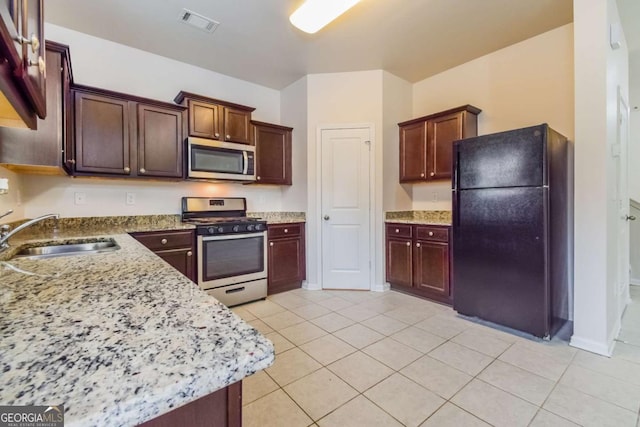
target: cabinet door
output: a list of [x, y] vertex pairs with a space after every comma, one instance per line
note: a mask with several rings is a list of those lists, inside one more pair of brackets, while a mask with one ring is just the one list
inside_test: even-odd
[[138, 104], [138, 169], [137, 173], [139, 176], [168, 177], [182, 178], [182, 138], [182, 112], [171, 109]]
[[259, 125], [253, 126], [254, 132], [254, 139], [256, 146], [256, 177], [257, 183], [267, 184], [292, 185], [291, 170], [292, 166], [291, 139], [291, 131]]
[[226, 107], [224, 109], [224, 141], [247, 144], [251, 144], [250, 124], [251, 118], [251, 113], [243, 110]]
[[400, 127], [400, 182], [424, 180], [426, 168], [426, 145], [427, 129], [426, 122], [420, 122]]
[[164, 250], [155, 252], [157, 255], [180, 272], [191, 280], [195, 282], [195, 277], [194, 258], [192, 248], [180, 248], [182, 249]]
[[75, 92], [75, 120], [76, 172], [113, 174], [122, 175], [130, 175], [130, 122], [129, 103], [125, 100], [90, 94]]
[[415, 263], [414, 288], [431, 294], [437, 297], [443, 297], [448, 299], [450, 297], [449, 274], [449, 246], [447, 243], [418, 240], [415, 245], [414, 252]]
[[20, 14], [21, 4], [21, 0], [2, 0], [0, 3], [0, 54], [8, 61], [8, 65], [11, 70], [22, 66], [22, 45], [19, 41], [19, 37], [21, 24]]
[[268, 293], [271, 294], [293, 289], [300, 286], [305, 274], [304, 244], [302, 237], [297, 238], [275, 239], [269, 241], [268, 256]]
[[428, 179], [446, 179], [451, 178], [452, 156], [452, 150], [454, 141], [462, 138], [462, 113], [455, 113], [429, 120], [427, 132], [428, 136], [427, 160]]
[[413, 268], [412, 249], [412, 244], [411, 240], [403, 239], [387, 239], [386, 250], [386, 281], [393, 285], [407, 287], [412, 287]]
[[46, 116], [46, 68], [44, 30], [44, 19], [43, 0], [22, 0], [21, 21], [21, 34], [24, 39], [29, 41], [29, 43], [23, 43], [22, 48], [23, 66], [20, 74], [22, 85], [38, 116], [43, 120]]
[[189, 136], [213, 139], [221, 139], [221, 113], [222, 107], [217, 105], [195, 101], [189, 101]]

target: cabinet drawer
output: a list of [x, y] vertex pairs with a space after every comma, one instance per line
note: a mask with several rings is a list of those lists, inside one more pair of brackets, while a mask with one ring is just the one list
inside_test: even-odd
[[412, 226], [408, 224], [389, 224], [389, 222], [386, 226], [386, 233], [388, 238], [396, 237], [411, 238], [412, 236]]
[[417, 226], [416, 229], [416, 233], [417, 239], [422, 240], [430, 240], [444, 242], [449, 242], [449, 233], [448, 228], [444, 227], [435, 227]]
[[182, 248], [191, 248], [193, 245], [193, 231], [180, 231], [166, 232], [161, 232], [137, 233], [132, 234], [134, 238], [148, 248], [154, 251], [159, 250]]
[[299, 236], [302, 234], [302, 230], [303, 224], [284, 224], [268, 225], [268, 238], [270, 239], [274, 238], [291, 237]]

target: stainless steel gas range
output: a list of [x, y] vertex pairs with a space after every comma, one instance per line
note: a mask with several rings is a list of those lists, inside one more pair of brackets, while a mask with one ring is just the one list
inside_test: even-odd
[[246, 217], [246, 198], [203, 198], [183, 197], [182, 202], [182, 221], [196, 225], [197, 245], [197, 272], [198, 284], [201, 288], [227, 306], [232, 306], [255, 300], [267, 298], [267, 240], [266, 221]]

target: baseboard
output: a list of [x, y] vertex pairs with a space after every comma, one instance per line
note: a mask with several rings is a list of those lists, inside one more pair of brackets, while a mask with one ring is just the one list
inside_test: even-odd
[[305, 281], [302, 285], [302, 288], [306, 290], [322, 290], [321, 286], [318, 284], [310, 283]]
[[614, 342], [609, 344], [595, 341], [589, 339], [583, 338], [573, 335], [571, 338], [570, 345], [577, 348], [594, 353], [605, 356], [610, 357], [613, 351]]
[[373, 284], [371, 287], [371, 291], [376, 292], [384, 292], [390, 290], [390, 286], [388, 283], [384, 283], [382, 284]]

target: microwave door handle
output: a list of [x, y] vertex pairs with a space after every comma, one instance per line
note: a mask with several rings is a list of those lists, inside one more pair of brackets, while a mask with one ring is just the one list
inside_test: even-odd
[[246, 150], [244, 150], [243, 153], [244, 168], [243, 169], [243, 175], [247, 175], [248, 169], [248, 155]]

